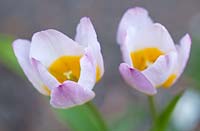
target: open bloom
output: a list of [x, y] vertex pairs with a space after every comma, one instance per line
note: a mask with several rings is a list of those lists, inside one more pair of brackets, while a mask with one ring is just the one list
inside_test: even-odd
[[35, 33], [33, 36], [31, 41], [19, 39], [13, 42], [13, 48], [18, 61], [29, 80], [39, 92], [45, 95], [50, 96], [50, 102], [53, 107], [60, 108], [68, 108], [74, 106], [83, 104], [88, 101], [94, 98], [95, 94], [92, 90], [95, 84], [102, 76], [104, 72], [104, 68], [102, 56], [100, 46], [93, 26], [89, 18], [83, 17], [77, 27], [77, 33], [76, 31], [75, 41], [74, 41], [62, 33], [58, 31], [51, 29]]
[[189, 57], [191, 44], [191, 40], [188, 34], [181, 38], [180, 44], [175, 45], [171, 37], [166, 28], [162, 25], [158, 23], [154, 23], [148, 15], [148, 13], [145, 9], [138, 7], [134, 7], [136, 8], [129, 9], [124, 15], [119, 25], [117, 37], [117, 42], [119, 43], [121, 50], [124, 62], [120, 64], [119, 69], [122, 76], [127, 83], [132, 87], [140, 91], [149, 95], [153, 95], [157, 93], [156, 87], [162, 87], [167, 88], [171, 86], [175, 83], [182, 73], [185, 67]]

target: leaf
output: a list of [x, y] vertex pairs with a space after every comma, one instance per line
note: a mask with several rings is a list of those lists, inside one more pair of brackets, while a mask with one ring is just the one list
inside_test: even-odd
[[164, 110], [156, 119], [151, 130], [152, 131], [165, 131], [168, 125], [172, 114], [177, 104], [183, 93], [181, 91], [181, 93], [175, 96]]
[[87, 103], [83, 105], [79, 106], [78, 106], [68, 109], [53, 109], [58, 115], [62, 120], [64, 122], [66, 121], [70, 128], [74, 130], [72, 131], [106, 131], [108, 130], [105, 124], [100, 115], [97, 111], [97, 110], [94, 105], [90, 102]]
[[[52, 109], [55, 111], [65, 124], [67, 123], [74, 131], [107, 131], [107, 130], [106, 126], [95, 106], [90, 102], [83, 105], [68, 109]], [[12, 42], [14, 39], [14, 38], [7, 36], [0, 35], [0, 60], [1, 64], [5, 65], [7, 68], [13, 71], [22, 77], [24, 77], [25, 78], [23, 73], [18, 63], [13, 51], [12, 46]]]

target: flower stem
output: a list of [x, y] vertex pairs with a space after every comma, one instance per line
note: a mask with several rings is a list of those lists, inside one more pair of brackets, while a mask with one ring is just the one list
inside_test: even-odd
[[78, 106], [67, 109], [54, 109], [55, 113], [57, 114], [59, 119], [64, 123], [66, 123], [71, 130], [76, 131], [108, 131], [108, 128], [98, 109], [97, 108], [92, 102], [88, 102], [83, 105]]
[[154, 96], [148, 96], [149, 108], [150, 106], [151, 113], [153, 120], [155, 120], [157, 116], [157, 113], [155, 103]]
[[107, 125], [104, 119], [97, 108], [92, 102], [88, 102], [87, 105], [93, 112], [98, 119], [99, 119], [99, 123], [101, 123], [101, 126], [102, 130], [107, 131], [108, 129]]

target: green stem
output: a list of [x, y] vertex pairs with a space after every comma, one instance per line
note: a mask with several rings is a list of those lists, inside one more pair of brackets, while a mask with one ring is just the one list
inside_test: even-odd
[[101, 128], [102, 126], [103, 131], [108, 131], [108, 129], [107, 124], [106, 124], [104, 119], [103, 118], [101, 114], [97, 108], [92, 102], [88, 102], [87, 104], [88, 106], [93, 112], [96, 117], [96, 119], [97, 117], [100, 123], [101, 123]]
[[148, 96], [149, 105], [151, 112], [152, 117], [155, 122], [157, 115], [155, 103], [154, 96]]
[[107, 125], [106, 124], [95, 105], [91, 102], [89, 102], [83, 105], [82, 105], [67, 109], [54, 109], [56, 113], [59, 117], [58, 118], [68, 125], [71, 129], [71, 130], [76, 131], [96, 131], [108, 131]]

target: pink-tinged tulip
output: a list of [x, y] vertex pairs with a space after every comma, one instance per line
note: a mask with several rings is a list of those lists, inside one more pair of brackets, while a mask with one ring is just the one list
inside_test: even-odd
[[119, 69], [122, 76], [127, 83], [132, 87], [144, 93], [149, 95], [153, 95], [157, 93], [157, 87], [163, 87], [167, 88], [171, 86], [175, 83], [182, 73], [187, 63], [189, 57], [191, 45], [191, 40], [189, 35], [187, 34], [180, 40], [180, 44], [175, 45], [171, 37], [166, 28], [162, 25], [158, 23], [154, 23], [149, 16], [147, 11], [145, 9], [138, 7], [134, 7], [136, 8], [129, 9], [124, 15], [119, 25], [117, 36], [117, 42], [119, 43], [121, 50], [124, 62], [120, 64]]
[[89, 18], [83, 17], [77, 27], [77, 33], [76, 31], [75, 42], [67, 36], [60, 32], [52, 29], [47, 30], [35, 33], [33, 36], [31, 41], [19, 39], [13, 42], [13, 46], [14, 52], [25, 74], [33, 85], [38, 91], [44, 95], [50, 96], [50, 103], [53, 107], [58, 108], [67, 108], [83, 104], [94, 98], [95, 94], [92, 90], [96, 82], [103, 76], [104, 70], [103, 60], [100, 47], [95, 30]]

